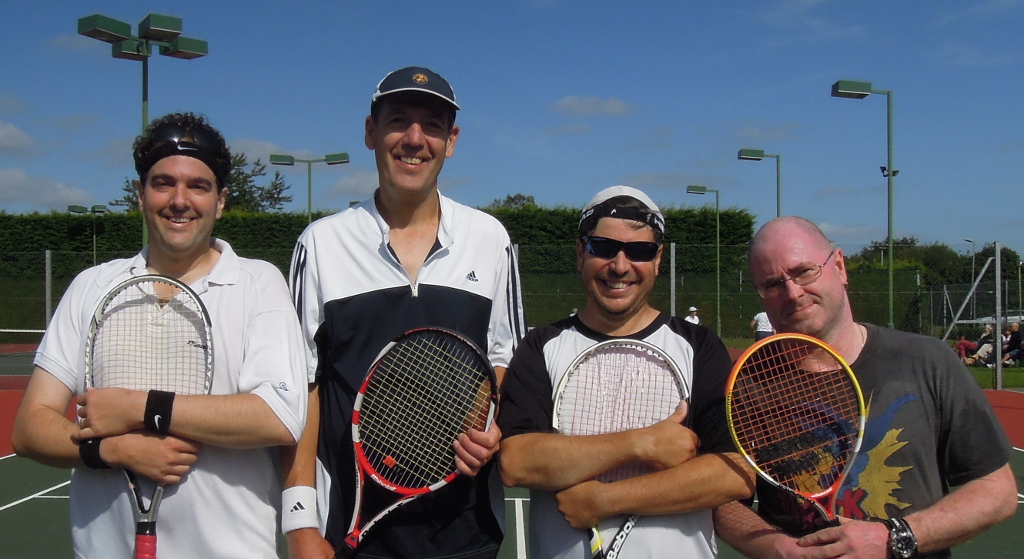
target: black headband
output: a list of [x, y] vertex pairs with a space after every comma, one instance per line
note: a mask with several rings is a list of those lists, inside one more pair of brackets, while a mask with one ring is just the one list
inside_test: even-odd
[[140, 177], [144, 177], [159, 160], [176, 155], [192, 157], [206, 164], [214, 174], [220, 187], [224, 187], [231, 168], [230, 154], [219, 135], [200, 127], [186, 126], [171, 122], [160, 125], [150, 132], [148, 141], [134, 152], [135, 167]]

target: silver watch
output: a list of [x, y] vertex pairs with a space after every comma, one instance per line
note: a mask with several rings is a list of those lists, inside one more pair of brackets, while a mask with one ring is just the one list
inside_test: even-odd
[[918, 556], [918, 543], [908, 523], [902, 518], [895, 517], [890, 518], [885, 521], [889, 528], [889, 534], [888, 548], [894, 559], [911, 559]]

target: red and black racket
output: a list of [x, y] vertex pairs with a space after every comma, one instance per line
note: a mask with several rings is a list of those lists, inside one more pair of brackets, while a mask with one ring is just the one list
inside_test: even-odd
[[[560, 434], [576, 436], [597, 435], [647, 427], [670, 417], [682, 401], [689, 400], [689, 387], [675, 363], [662, 349], [643, 341], [630, 339], [612, 339], [595, 344], [579, 355], [568, 368], [557, 386], [554, 400], [553, 427]], [[600, 526], [589, 528], [591, 558], [613, 559], [619, 555], [623, 544], [640, 517], [634, 513], [625, 520], [612, 539], [608, 550], [604, 548]], [[595, 477], [598, 481], [613, 482], [655, 471], [645, 463], [629, 463]]]
[[[483, 352], [470, 340], [457, 333], [439, 328], [418, 328], [405, 333], [386, 346], [370, 369], [356, 397], [352, 421], [352, 433], [357, 474], [356, 500], [349, 532], [337, 554], [342, 557], [352, 556], [369, 529], [384, 517], [402, 505], [448, 484], [457, 476], [454, 443], [458, 435], [472, 429], [485, 431], [492, 425], [497, 410], [498, 388], [495, 373]], [[397, 495], [396, 500], [365, 521], [363, 507], [366, 478], [372, 479], [383, 488]]]
[[761, 477], [777, 488], [808, 500], [830, 525], [837, 525], [835, 506], [836, 496], [859, 451], [863, 439], [866, 416], [864, 400], [857, 379], [847, 363], [832, 349], [822, 341], [801, 334], [778, 334], [755, 343], [736, 361], [727, 384], [726, 403], [729, 428], [738, 449]]
[[[98, 306], [91, 321], [85, 352], [85, 387], [90, 388], [122, 388], [141, 391], [160, 390], [182, 395], [208, 394], [211, 388], [213, 371], [212, 327], [208, 312], [196, 293], [185, 284], [174, 279], [157, 275], [142, 275], [122, 282], [107, 293]], [[155, 559], [157, 546], [156, 519], [164, 489], [164, 484], [158, 484], [147, 504], [135, 473], [125, 468], [124, 473], [132, 495], [133, 512], [136, 525], [135, 559]]]

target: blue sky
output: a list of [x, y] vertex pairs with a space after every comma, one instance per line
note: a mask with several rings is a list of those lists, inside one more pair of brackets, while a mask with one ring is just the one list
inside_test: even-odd
[[[177, 110], [206, 114], [234, 148], [254, 158], [282, 152], [308, 159], [347, 150], [350, 165], [313, 165], [313, 206], [335, 210], [367, 197], [377, 183], [372, 153], [363, 146], [363, 123], [375, 85], [390, 70], [409, 65], [428, 66], [451, 81], [460, 103], [461, 138], [441, 177], [442, 192], [475, 207], [516, 192], [531, 195], [542, 205], [581, 207], [598, 189], [617, 184], [637, 186], [663, 206], [701, 206], [715, 200], [684, 193], [688, 183], [720, 189], [722, 208], [748, 208], [760, 224], [775, 215], [775, 160], [738, 161], [737, 150], [746, 146], [782, 156], [782, 213], [801, 215], [819, 224], [838, 243], [852, 246], [886, 238], [886, 204], [886, 97], [877, 94], [861, 100], [831, 98], [830, 87], [838, 79], [862, 80], [893, 93], [895, 166], [894, 235], [947, 244], [962, 253], [996, 240], [1020, 252], [1024, 209], [1024, 52], [1024, 0], [843, 1], [835, 0], [696, 2], [577, 0], [487, 1], [102, 1], [6, 0], [0, 35], [0, 209], [12, 213], [64, 210], [68, 204], [106, 203], [120, 196], [125, 177], [134, 177], [129, 147], [141, 126], [141, 63], [111, 58], [108, 44], [76, 35], [77, 18], [99, 13], [136, 25], [150, 12], [182, 17], [185, 35], [209, 41], [209, 56], [189, 62], [155, 55], [150, 62], [150, 118]], [[286, 209], [302, 213], [306, 203], [306, 167], [282, 168], [295, 200]]]

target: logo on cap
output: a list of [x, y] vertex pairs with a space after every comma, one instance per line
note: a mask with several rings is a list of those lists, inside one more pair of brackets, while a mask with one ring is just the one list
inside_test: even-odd
[[425, 84], [429, 81], [428, 80], [427, 76], [421, 73], [416, 73], [412, 78], [412, 80], [416, 83], [421, 84]]

